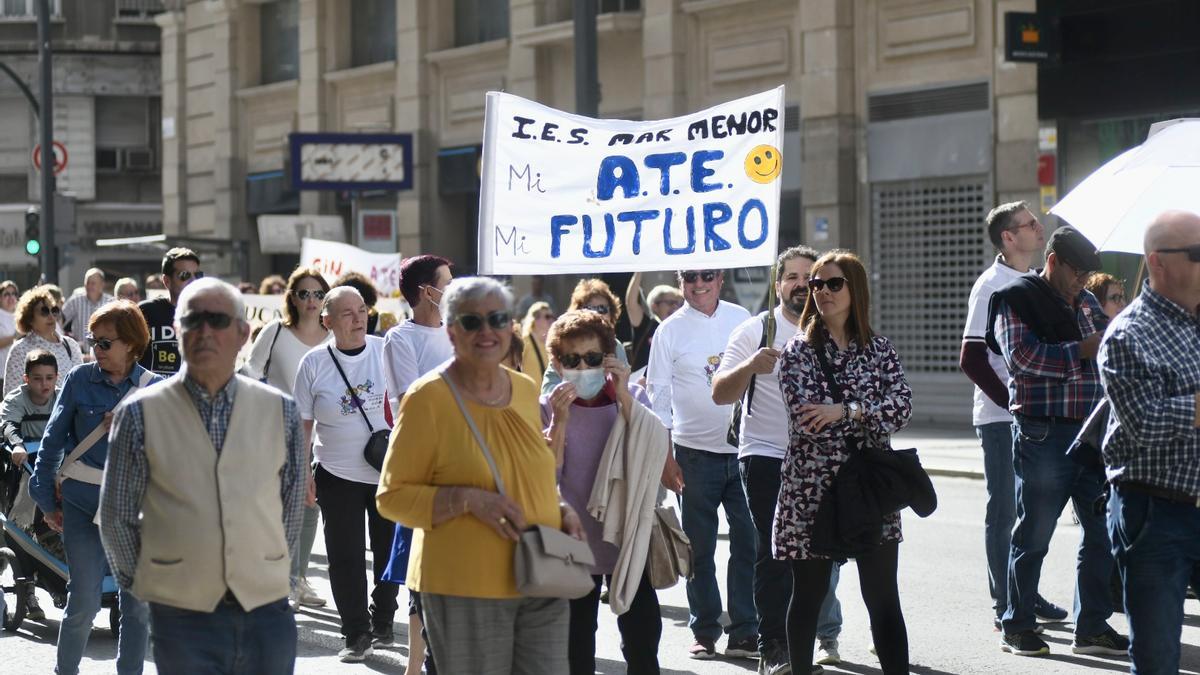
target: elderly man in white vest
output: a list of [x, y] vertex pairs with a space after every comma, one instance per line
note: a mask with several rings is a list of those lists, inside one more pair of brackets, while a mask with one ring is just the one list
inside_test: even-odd
[[236, 356], [249, 334], [240, 293], [226, 282], [206, 278], [186, 286], [176, 307], [175, 324], [185, 365], [181, 372], [156, 388], [129, 397], [116, 411], [101, 496], [101, 535], [116, 582], [150, 604], [153, 649], [159, 673], [292, 673], [296, 649], [296, 625], [288, 603], [290, 556], [298, 538], [307, 477], [299, 416], [293, 399], [275, 389], [234, 373]]

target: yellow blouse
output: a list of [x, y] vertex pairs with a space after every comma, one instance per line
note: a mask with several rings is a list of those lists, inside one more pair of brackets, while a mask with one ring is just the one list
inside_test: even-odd
[[[536, 339], [530, 336], [523, 339], [524, 347], [522, 361], [522, 372], [531, 378], [540, 391], [546, 369], [549, 364], [548, 352], [544, 346], [536, 344]], [[539, 362], [539, 353], [541, 357]]]
[[[416, 381], [402, 400], [377, 492], [379, 513], [414, 530], [406, 586], [421, 592], [479, 598], [501, 599], [518, 597], [513, 566], [515, 543], [501, 538], [486, 524], [469, 514], [452, 518], [436, 526], [432, 524], [434, 496], [440, 486], [464, 486], [496, 491], [491, 471], [449, 389], [436, 370]], [[509, 496], [522, 508], [527, 523], [561, 528], [554, 455], [542, 437], [538, 389], [530, 378], [505, 368], [512, 382], [512, 400], [507, 408], [493, 408], [463, 398], [494, 458]]]

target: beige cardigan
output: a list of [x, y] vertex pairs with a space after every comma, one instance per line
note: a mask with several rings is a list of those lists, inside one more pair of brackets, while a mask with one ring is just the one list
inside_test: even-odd
[[670, 445], [669, 433], [657, 416], [648, 408], [634, 399], [628, 426], [624, 416], [619, 414], [607, 440], [587, 507], [588, 512], [603, 524], [603, 540], [617, 546], [619, 550], [611, 583], [609, 604], [614, 614], [620, 615], [628, 610], [641, 582], [649, 552], [649, 541], [662, 471]]

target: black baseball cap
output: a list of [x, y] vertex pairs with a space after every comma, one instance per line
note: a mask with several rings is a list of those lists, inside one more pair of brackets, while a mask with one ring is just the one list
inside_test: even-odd
[[1072, 226], [1062, 226], [1054, 231], [1047, 242], [1046, 253], [1047, 258], [1052, 251], [1060, 259], [1079, 271], [1096, 271], [1102, 268], [1101, 260], [1095, 247], [1089, 239]]

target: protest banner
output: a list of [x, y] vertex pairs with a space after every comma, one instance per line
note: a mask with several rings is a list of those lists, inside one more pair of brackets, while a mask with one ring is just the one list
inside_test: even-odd
[[310, 266], [319, 269], [327, 282], [332, 284], [337, 277], [348, 271], [355, 271], [363, 274], [372, 280], [381, 297], [401, 297], [399, 288], [401, 257], [400, 252], [383, 254], [369, 252], [351, 245], [332, 241], [304, 238], [302, 242], [300, 260], [301, 266]]
[[598, 120], [562, 112], [510, 94], [488, 92], [486, 106], [478, 242], [480, 274], [554, 274], [771, 266], [776, 255], [782, 162], [784, 91], [782, 87], [726, 103], [692, 115], [661, 121]]

